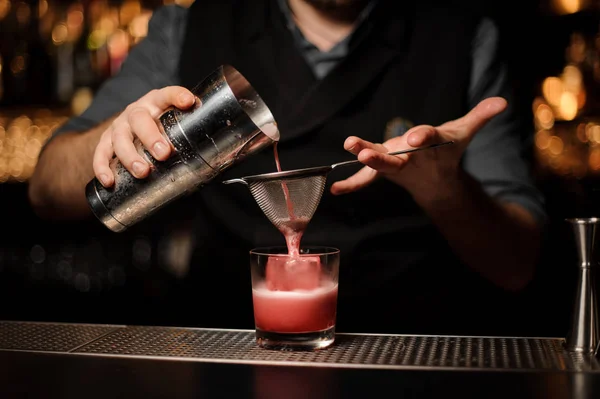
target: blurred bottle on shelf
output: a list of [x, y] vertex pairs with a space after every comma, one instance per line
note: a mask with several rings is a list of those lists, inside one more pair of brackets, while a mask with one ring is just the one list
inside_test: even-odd
[[38, 0], [18, 1], [12, 0], [0, 0], [0, 70], [2, 86], [0, 104], [4, 106], [33, 106], [50, 103], [52, 99], [52, 88], [53, 69], [51, 60], [39, 31], [39, 23]]
[[553, 11], [557, 14], [552, 20], [553, 50], [556, 54], [558, 62], [539, 66], [547, 70], [540, 82], [538, 94], [532, 105], [536, 130], [535, 139], [536, 172], [547, 196], [549, 212], [560, 217], [596, 215], [600, 209], [600, 84], [600, 9], [596, 1], [582, 1], [553, 0]]
[[88, 88], [94, 85], [98, 78], [92, 65], [92, 55], [88, 46], [88, 39], [90, 28], [86, 20], [87, 6], [76, 0], [67, 5], [60, 13], [60, 17], [55, 22], [51, 32], [52, 44], [52, 52], [57, 72], [55, 79], [54, 103], [63, 106], [68, 106], [79, 88]]

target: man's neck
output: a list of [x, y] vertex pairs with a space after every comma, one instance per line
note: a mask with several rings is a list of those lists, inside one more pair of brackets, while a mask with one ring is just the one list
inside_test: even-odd
[[357, 18], [363, 7], [332, 9], [327, 10], [318, 8], [310, 4], [303, 0], [288, 0], [290, 9], [291, 9], [295, 23], [307, 40], [316, 46], [320, 51], [328, 51], [352, 32], [355, 26]]

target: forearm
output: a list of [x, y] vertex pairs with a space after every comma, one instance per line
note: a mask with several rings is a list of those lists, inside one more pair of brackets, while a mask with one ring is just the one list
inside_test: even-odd
[[66, 133], [56, 137], [45, 147], [40, 156], [34, 173], [29, 182], [29, 199], [36, 213], [42, 217], [50, 219], [79, 219], [88, 217], [91, 213], [85, 197], [85, 186], [94, 176], [92, 165], [93, 154], [102, 133], [110, 124], [114, 118], [111, 119], [84, 133]]
[[509, 290], [518, 290], [523, 288], [532, 278], [537, 260], [541, 239], [541, 231], [533, 216], [521, 206], [511, 203], [501, 203], [493, 199], [482, 190], [481, 185], [466, 173], [461, 171], [455, 178], [437, 186], [438, 196], [414, 195], [415, 199], [431, 218], [457, 255], [465, 264], [497, 285]]

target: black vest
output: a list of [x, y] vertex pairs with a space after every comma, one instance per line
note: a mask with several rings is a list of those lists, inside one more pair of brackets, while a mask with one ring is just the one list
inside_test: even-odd
[[[343, 148], [344, 139], [353, 134], [374, 142], [382, 142], [400, 118], [413, 124], [439, 124], [462, 116], [467, 110], [467, 89], [470, 75], [472, 35], [478, 18], [450, 8], [381, 0], [367, 23], [367, 38], [356, 45], [347, 58], [322, 81], [317, 81], [296, 47], [275, 0], [198, 0], [191, 6], [180, 65], [181, 84], [190, 88], [221, 64], [231, 64], [248, 79], [272, 111], [281, 131], [279, 149], [283, 170], [329, 164], [353, 158]], [[328, 191], [332, 182], [356, 172], [357, 167], [333, 171], [329, 176], [326, 191], [303, 240], [303, 244], [335, 246], [341, 249], [338, 327], [340, 331], [459, 332], [454, 326], [466, 327], [466, 321], [452, 310], [469, 303], [478, 285], [483, 292], [491, 287], [457, 261], [430, 221], [402, 188], [382, 180], [357, 193], [334, 197]], [[216, 287], [227, 287], [229, 292], [219, 302], [219, 310], [198, 314], [191, 324], [253, 328], [247, 251], [256, 246], [285, 245], [283, 238], [262, 213], [244, 185], [220, 185], [223, 179], [275, 171], [273, 151], [264, 150], [232, 168], [217, 180], [198, 191], [193, 200], [198, 206], [197, 249], [193, 264], [200, 289], [195, 291], [199, 298]], [[237, 305], [228, 308], [224, 301], [232, 295]]]

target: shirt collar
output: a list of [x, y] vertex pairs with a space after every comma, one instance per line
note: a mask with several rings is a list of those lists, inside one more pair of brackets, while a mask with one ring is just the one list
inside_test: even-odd
[[[295, 39], [299, 44], [303, 48], [316, 47], [306, 39], [296, 24], [287, 0], [277, 0], [279, 7], [285, 18], [286, 26], [292, 33]], [[354, 30], [346, 38], [341, 41], [344, 43], [350, 43], [355, 35], [357, 31], [359, 31], [364, 22], [369, 16], [378, 0], [371, 0], [359, 15]]]

